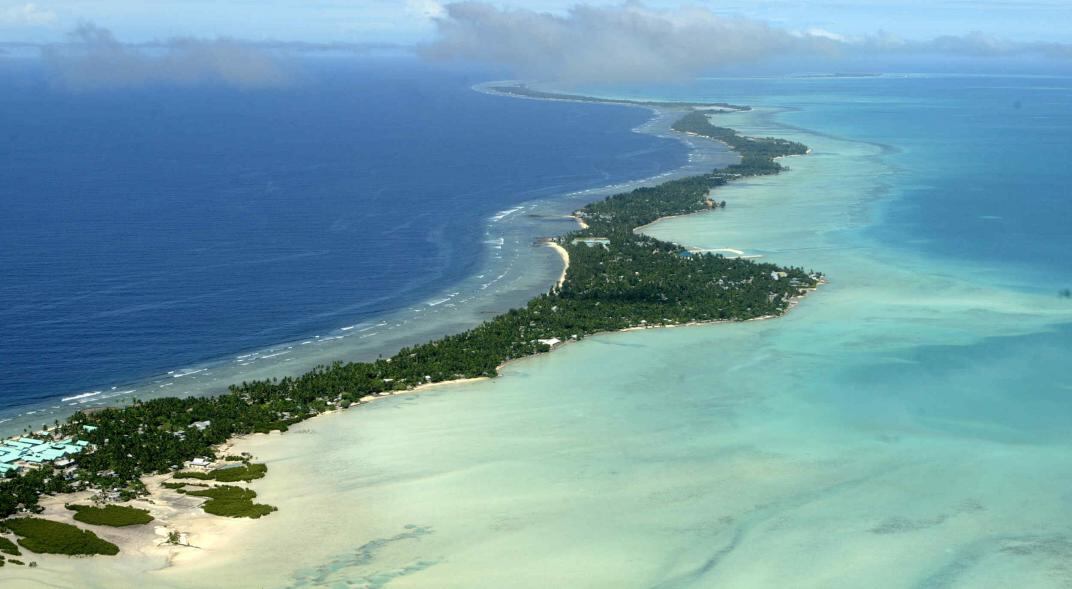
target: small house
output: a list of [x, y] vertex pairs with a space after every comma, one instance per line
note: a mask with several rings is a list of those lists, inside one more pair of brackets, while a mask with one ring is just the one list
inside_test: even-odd
[[610, 242], [609, 238], [595, 237], [588, 237], [586, 238], [577, 238], [572, 241], [572, 244], [583, 244], [589, 247], [594, 247], [598, 246], [606, 248], [609, 246]]

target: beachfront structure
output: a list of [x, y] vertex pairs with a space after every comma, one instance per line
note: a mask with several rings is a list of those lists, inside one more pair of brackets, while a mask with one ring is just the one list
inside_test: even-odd
[[201, 421], [192, 422], [189, 427], [195, 428], [201, 431], [203, 431], [208, 428], [211, 424], [211, 420], [205, 420]]
[[71, 457], [81, 452], [88, 446], [88, 442], [66, 439], [55, 441], [23, 437], [4, 440], [0, 445], [0, 476], [12, 470], [17, 470], [22, 467], [34, 466], [49, 462], [53, 463], [64, 461], [69, 465]]
[[610, 244], [610, 240], [608, 238], [598, 237], [585, 237], [583, 238], [577, 238], [572, 241], [572, 244], [583, 244], [589, 247], [602, 246], [600, 247], [608, 248]]
[[546, 339], [537, 339], [538, 343], [546, 345], [552, 348], [562, 343], [560, 339], [556, 338], [550, 338]]

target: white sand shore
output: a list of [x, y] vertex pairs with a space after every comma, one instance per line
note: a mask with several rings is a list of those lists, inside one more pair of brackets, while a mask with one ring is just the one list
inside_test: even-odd
[[569, 254], [567, 250], [557, 243], [549, 240], [546, 245], [556, 251], [562, 259], [564, 266], [560, 276], [556, 284], [556, 288], [561, 288], [565, 282], [570, 263]]
[[716, 248], [712, 249], [701, 249], [691, 250], [689, 251], [702, 252], [707, 252], [718, 253], [727, 252], [735, 255], [740, 257], [745, 255], [745, 252], [741, 250], [733, 248]]

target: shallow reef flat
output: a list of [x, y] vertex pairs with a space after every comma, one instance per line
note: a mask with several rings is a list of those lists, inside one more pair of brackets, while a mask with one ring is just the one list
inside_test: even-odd
[[[146, 574], [152, 586], [600, 588], [779, 587], [1062, 587], [1072, 583], [1071, 476], [1065, 351], [1072, 345], [1072, 307], [1055, 298], [1003, 288], [992, 269], [915, 256], [869, 238], [876, 206], [897, 180], [880, 146], [783, 128], [772, 111], [720, 115], [719, 122], [753, 136], [775, 134], [811, 145], [811, 156], [787, 160], [792, 172], [719, 188], [717, 194], [731, 204], [725, 211], [673, 219], [645, 228], [652, 236], [703, 249], [732, 248], [773, 262], [823, 270], [831, 282], [779, 320], [605, 334], [509, 365], [501, 378], [383, 399], [357, 411], [326, 415], [301, 424], [286, 434], [249, 437], [237, 445], [270, 465], [271, 475], [251, 486], [280, 511], [251, 525], [231, 528], [210, 551]], [[117, 560], [46, 563], [54, 577], [106, 586], [143, 562], [119, 556]]]

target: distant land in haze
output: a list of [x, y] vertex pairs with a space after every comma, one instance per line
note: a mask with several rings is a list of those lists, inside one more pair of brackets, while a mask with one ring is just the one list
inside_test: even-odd
[[799, 74], [793, 77], [804, 78], [864, 78], [879, 77], [883, 75], [879, 73], [816, 73], [812, 74]]
[[719, 102], [681, 102], [603, 98], [574, 94], [543, 91], [534, 89], [524, 84], [508, 85], [498, 85], [492, 84], [487, 87], [491, 90], [505, 94], [528, 98], [607, 104], [616, 104], [653, 107], [660, 108], [688, 108], [705, 109], [716, 108], [734, 111], [749, 111], [752, 107]]

